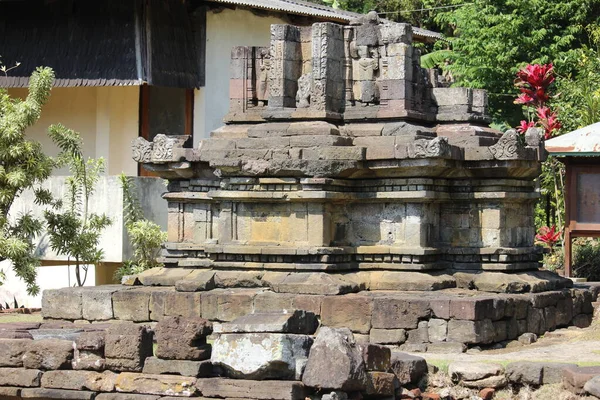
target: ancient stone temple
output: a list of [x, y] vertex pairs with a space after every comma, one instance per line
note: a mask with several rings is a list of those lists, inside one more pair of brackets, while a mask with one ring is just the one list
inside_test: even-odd
[[[428, 370], [424, 360], [401, 352], [463, 352], [467, 347], [505, 344], [526, 333], [541, 334], [564, 325], [589, 326], [597, 292], [540, 269], [541, 251], [534, 247], [533, 205], [538, 196], [534, 183], [545, 155], [535, 128], [522, 137], [512, 130], [502, 134], [484, 126], [489, 122], [485, 91], [451, 87], [434, 70], [421, 69], [419, 52], [412, 44], [411, 25], [382, 22], [374, 12], [348, 26], [321, 22], [307, 27], [273, 25], [270, 48], [238, 47], [231, 52], [231, 106], [224, 125], [193, 149], [188, 137], [157, 135], [151, 143], [139, 138], [132, 147], [135, 159], [168, 181], [169, 236], [161, 258], [165, 266], [130, 277], [120, 285], [45, 291], [43, 302], [44, 325], [15, 328], [4, 356], [0, 355], [0, 394], [26, 398], [153, 399], [165, 396], [275, 400], [335, 400], [357, 392], [365, 398], [400, 397], [402, 389], [416, 384]], [[75, 344], [56, 339], [57, 330], [75, 335]], [[85, 397], [70, 397], [76, 389]]]

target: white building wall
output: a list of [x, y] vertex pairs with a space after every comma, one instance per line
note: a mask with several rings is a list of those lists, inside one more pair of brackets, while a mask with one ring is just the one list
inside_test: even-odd
[[225, 9], [219, 12], [208, 11], [206, 19], [206, 86], [195, 92], [194, 121], [194, 146], [197, 146], [200, 139], [209, 137], [211, 131], [223, 126], [223, 117], [227, 114], [229, 107], [229, 85], [231, 49], [236, 46], [270, 46], [270, 25], [287, 23], [283, 19], [272, 16], [261, 17], [254, 14], [250, 11], [239, 8], [235, 10]]

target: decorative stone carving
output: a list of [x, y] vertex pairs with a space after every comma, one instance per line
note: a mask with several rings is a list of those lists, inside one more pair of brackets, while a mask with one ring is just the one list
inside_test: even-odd
[[491, 152], [495, 159], [502, 160], [518, 159], [523, 157], [524, 149], [524, 145], [519, 135], [515, 130], [511, 129], [511, 130], [506, 131], [503, 135], [495, 145], [489, 147], [490, 152]]
[[267, 48], [261, 48], [259, 57], [257, 61], [258, 65], [256, 88], [257, 106], [266, 106], [268, 101], [269, 93], [269, 82], [268, 77], [271, 66], [271, 62], [269, 52]]
[[431, 140], [421, 139], [416, 140], [408, 148], [410, 158], [428, 158], [445, 157], [450, 156], [451, 150], [447, 137], [437, 137]]
[[307, 108], [310, 106], [311, 86], [311, 74], [306, 74], [302, 75], [298, 81], [298, 89], [296, 97], [296, 106], [299, 108]]
[[353, 88], [354, 99], [365, 105], [378, 103], [379, 99], [379, 91], [376, 82], [378, 76], [380, 57], [379, 46], [381, 42], [381, 34], [379, 28], [379, 19], [376, 12], [371, 12], [363, 18], [359, 19], [355, 39], [350, 45], [350, 53], [353, 59], [353, 77], [354, 81]]
[[168, 161], [172, 161], [173, 157], [173, 149], [174, 141], [170, 139], [167, 135], [161, 134], [157, 134], [153, 140], [152, 159], [155, 162]]
[[153, 143], [146, 140], [142, 137], [138, 137], [133, 140], [131, 145], [132, 147], [132, 156], [133, 160], [139, 163], [147, 163], [151, 162], [151, 158], [153, 147]]

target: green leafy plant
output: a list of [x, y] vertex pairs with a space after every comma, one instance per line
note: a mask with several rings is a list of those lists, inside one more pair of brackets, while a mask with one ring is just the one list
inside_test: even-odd
[[590, 281], [600, 281], [600, 242], [596, 239], [578, 238], [574, 240], [573, 247], [573, 276], [578, 277], [586, 278]]
[[103, 257], [103, 251], [99, 245], [99, 240], [103, 230], [110, 225], [111, 221], [105, 214], [98, 214], [89, 211], [90, 198], [94, 193], [96, 184], [104, 170], [104, 162], [102, 158], [85, 160], [81, 148], [82, 143], [79, 134], [60, 125], [50, 127], [49, 135], [63, 150], [58, 159], [59, 165], [68, 167], [72, 175], [66, 179], [67, 192], [60, 206], [44, 212], [47, 225], [51, 248], [60, 255], [66, 255], [68, 264], [74, 263], [75, 268], [76, 282], [78, 286], [83, 286], [87, 278], [89, 266], [99, 264]]
[[[17, 215], [12, 219], [9, 215], [10, 209], [16, 199], [26, 190], [32, 190], [35, 196], [35, 206], [56, 206], [60, 204], [54, 200], [52, 194], [40, 186], [60, 162], [44, 154], [40, 143], [27, 138], [25, 131], [39, 120], [43, 106], [48, 101], [55, 73], [49, 68], [37, 68], [30, 78], [28, 96], [23, 100], [10, 97], [5, 89], [0, 89], [0, 261], [9, 260], [16, 275], [25, 282], [29, 295], [39, 294], [39, 287], [36, 283], [37, 267], [40, 263], [38, 258], [34, 255], [34, 238], [43, 231], [43, 222], [28, 212]], [[63, 147], [65, 131], [55, 126], [52, 138], [62, 152], [70, 150]], [[5, 278], [4, 272], [0, 270], [0, 285]], [[0, 68], [6, 75], [9, 70], [18, 66], [10, 68]]]
[[167, 233], [162, 231], [159, 225], [145, 218], [143, 212], [139, 199], [137, 195], [135, 185], [131, 178], [121, 174], [119, 177], [123, 191], [124, 205], [124, 221], [128, 236], [130, 240], [133, 251], [132, 258], [128, 260], [119, 268], [115, 272], [114, 279], [119, 282], [123, 276], [136, 274], [148, 269], [164, 265], [157, 260], [162, 243], [167, 240]]

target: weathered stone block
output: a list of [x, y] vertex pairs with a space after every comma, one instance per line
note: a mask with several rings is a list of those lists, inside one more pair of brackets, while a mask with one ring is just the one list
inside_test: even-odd
[[23, 355], [23, 367], [30, 369], [55, 370], [65, 368], [69, 368], [73, 357], [73, 342], [68, 340], [46, 339], [44, 340], [36, 340], [29, 344], [26, 351]]
[[480, 320], [488, 318], [491, 319], [494, 313], [494, 308], [493, 299], [467, 298], [461, 298], [459, 299], [452, 299], [450, 306], [450, 314], [452, 318], [463, 320]]
[[216, 289], [211, 291], [202, 293], [202, 317], [209, 320], [224, 321], [231, 321], [238, 317], [252, 313], [253, 307], [253, 301], [255, 296], [263, 290], [259, 289], [239, 289], [235, 290], [227, 289]]
[[33, 369], [11, 368], [0, 368], [0, 386], [34, 387], [39, 387], [42, 375], [42, 371]]
[[414, 356], [400, 352], [392, 352], [391, 357], [391, 370], [397, 378], [401, 386], [411, 383], [417, 383], [428, 371], [426, 360], [422, 357]]
[[373, 298], [361, 295], [350, 294], [343, 296], [329, 296], [324, 299], [321, 308], [321, 314], [322, 324], [326, 326], [340, 328], [348, 328], [354, 332], [368, 334], [371, 327], [371, 315], [373, 307]]
[[463, 353], [467, 350], [467, 346], [463, 343], [459, 342], [437, 342], [433, 343], [427, 344], [427, 352], [432, 353], [457, 354]]
[[112, 369], [119, 371], [142, 371], [145, 358], [151, 356], [153, 352], [152, 345], [152, 334], [144, 326], [136, 325], [132, 323], [120, 323], [112, 324], [107, 330], [105, 338], [105, 345], [106, 367]]
[[487, 344], [493, 342], [495, 335], [494, 327], [491, 320], [487, 319], [479, 321], [461, 320], [453, 320], [448, 321], [448, 331], [447, 340], [450, 341], [460, 342], [470, 344]]
[[21, 390], [21, 397], [25, 399], [43, 400], [52, 399], [79, 400], [91, 400], [95, 398], [95, 393], [90, 391], [77, 391], [60, 389], [38, 388], [29, 388]]
[[287, 276], [280, 282], [273, 284], [273, 290], [280, 293], [312, 294], [319, 295], [337, 295], [355, 292], [359, 291], [359, 285], [349, 280], [345, 280], [338, 276], [325, 273], [294, 273]]
[[250, 398], [258, 400], [304, 400], [311, 392], [310, 388], [305, 387], [302, 383], [294, 381], [285, 381], [279, 380], [275, 381], [258, 381], [217, 378], [209, 378], [207, 379], [198, 379], [197, 386], [202, 396], [210, 398], [214, 397], [225, 398]]
[[[301, 381], [307, 386], [327, 389], [349, 391], [359, 391], [365, 389], [367, 382], [367, 376], [364, 361], [360, 349], [356, 344], [350, 329], [337, 329], [322, 326], [311, 349], [307, 364]], [[338, 366], [332, 369], [331, 365]]]
[[41, 381], [41, 386], [47, 388], [74, 390], [85, 390], [105, 392], [110, 392], [114, 390], [117, 374], [110, 371], [105, 371], [102, 373], [91, 371], [83, 371], [63, 370], [61, 371], [48, 371], [43, 374]]
[[163, 374], [170, 374], [194, 377], [210, 377], [213, 373], [213, 364], [209, 361], [172, 360], [165, 360], [154, 357], [148, 357], [145, 362], [143, 370], [143, 373], [152, 375]]
[[86, 287], [81, 293], [82, 305], [82, 318], [89, 321], [106, 320], [110, 320], [114, 318], [112, 298], [113, 293], [123, 288], [119, 285], [107, 285], [105, 286]]
[[429, 343], [428, 330], [428, 321], [419, 321], [417, 329], [413, 329], [408, 331], [407, 343]]
[[284, 293], [277, 293], [269, 291], [257, 294], [254, 300], [254, 313], [267, 313], [286, 312], [290, 312], [296, 309], [300, 309], [293, 306], [295, 295]]
[[568, 389], [576, 394], [584, 394], [584, 385], [590, 380], [596, 376], [600, 375], [600, 367], [577, 367], [567, 368], [563, 369], [562, 373], [563, 377], [563, 385]]
[[543, 368], [543, 373], [542, 384], [546, 385], [549, 384], [554, 384], [562, 382], [563, 374], [563, 370], [569, 368], [577, 368], [578, 366], [577, 364], [563, 363], [544, 363]]
[[244, 333], [240, 334], [220, 334], [213, 344], [211, 362], [222, 367], [230, 377], [241, 379], [254, 379], [258, 380], [271, 379], [293, 379], [297, 373], [296, 368], [298, 360], [307, 358], [313, 341], [312, 337], [305, 335], [279, 334], [272, 333]]
[[389, 370], [391, 361], [391, 350], [387, 347], [371, 344], [360, 344], [359, 346], [362, 350], [363, 357], [367, 371], [381, 371], [386, 372]]
[[315, 333], [319, 323], [314, 313], [300, 310], [296, 310], [288, 313], [260, 313], [250, 314], [240, 317], [229, 323], [223, 323], [221, 326], [221, 333], [240, 333], [245, 332], [250, 333], [259, 332], [303, 334], [311, 334]]
[[42, 316], [45, 318], [57, 319], [76, 320], [82, 319], [83, 315], [82, 308], [82, 289], [78, 288], [65, 288], [61, 289], [44, 290], [42, 296]]
[[113, 307], [114, 317], [117, 319], [129, 321], [140, 322], [150, 321], [150, 316], [149, 305], [151, 292], [145, 288], [132, 288], [115, 292], [112, 297], [113, 301]]
[[487, 387], [496, 388], [502, 387], [507, 384], [507, 380], [504, 374], [504, 369], [499, 365], [489, 363], [459, 362], [450, 363], [448, 372], [453, 382], [458, 383], [466, 387], [482, 389]]
[[128, 393], [124, 394], [120, 393], [99, 393], [95, 398], [95, 400], [157, 400], [162, 397], [155, 395], [148, 395], [132, 394]]
[[106, 361], [103, 352], [96, 351], [82, 350], [75, 349], [73, 358], [72, 363], [72, 368], [75, 370], [86, 370], [101, 371], [105, 369]]
[[368, 377], [367, 387], [364, 393], [368, 396], [390, 396], [394, 396], [397, 380], [396, 376], [392, 373], [383, 372], [377, 371], [371, 371], [367, 373]]
[[447, 336], [448, 326], [448, 321], [441, 319], [433, 319], [433, 318], [428, 321], [428, 338], [430, 342], [441, 342], [446, 340]]
[[200, 361], [210, 358], [210, 345], [206, 345], [206, 336], [212, 333], [212, 325], [209, 321], [199, 318], [167, 317], [158, 323], [155, 330], [156, 336], [156, 356], [163, 359], [195, 360]]
[[22, 357], [26, 350], [28, 345], [33, 341], [25, 339], [0, 339], [0, 367], [22, 367], [23, 365]]
[[182, 280], [176, 281], [175, 286], [176, 290], [180, 292], [186, 292], [207, 291], [211, 290], [215, 288], [215, 284], [214, 279], [215, 272], [211, 270], [197, 270], [190, 273], [186, 278]]
[[121, 392], [143, 394], [151, 394], [167, 396], [188, 397], [194, 396], [197, 392], [196, 383], [196, 378], [170, 375], [152, 375], [124, 372], [116, 378], [115, 387], [117, 392]]
[[514, 384], [538, 386], [542, 384], [543, 367], [544, 363], [532, 362], [514, 362], [507, 365], [506, 370], [506, 374], [508, 381]]
[[370, 331], [370, 342], [378, 344], [401, 344], [405, 342], [407, 338], [406, 329], [384, 329], [372, 328]]
[[105, 346], [105, 331], [94, 331], [92, 332], [83, 332], [76, 338], [75, 343], [76, 350], [103, 351]]
[[390, 298], [382, 297], [373, 299], [373, 305], [372, 324], [373, 328], [390, 329], [416, 329], [420, 319], [425, 319], [429, 317], [431, 313], [428, 301], [417, 299], [412, 299]]
[[175, 291], [173, 292], [169, 292], [165, 294], [164, 305], [164, 315], [167, 316], [198, 317], [201, 317], [201, 293], [189, 292], [179, 292]]

